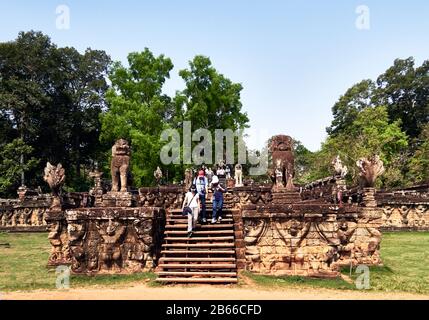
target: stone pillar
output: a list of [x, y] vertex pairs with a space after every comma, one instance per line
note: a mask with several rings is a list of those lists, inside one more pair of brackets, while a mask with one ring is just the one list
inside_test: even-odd
[[375, 188], [363, 188], [363, 194], [362, 192], [363, 199], [363, 203], [365, 207], [376, 207], [377, 205], [377, 203], [375, 199]]
[[18, 197], [20, 201], [24, 201], [26, 194], [28, 190], [28, 189], [25, 185], [21, 185], [18, 189], [17, 191]]

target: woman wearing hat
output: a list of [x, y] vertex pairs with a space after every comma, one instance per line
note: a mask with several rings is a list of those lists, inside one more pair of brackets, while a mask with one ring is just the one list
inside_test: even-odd
[[222, 186], [219, 180], [218, 176], [215, 175], [212, 180], [213, 197], [212, 200], [213, 204], [212, 219], [211, 223], [215, 223], [218, 221], [222, 220], [222, 216], [223, 202], [224, 198], [223, 193], [226, 192], [226, 189], [222, 187]]
[[197, 221], [200, 206], [200, 202], [196, 186], [192, 185], [189, 191], [186, 193], [185, 198], [182, 205], [182, 211], [183, 211], [185, 207], [190, 207], [191, 211], [188, 215], [188, 227], [187, 229], [188, 233], [188, 237], [191, 237]]

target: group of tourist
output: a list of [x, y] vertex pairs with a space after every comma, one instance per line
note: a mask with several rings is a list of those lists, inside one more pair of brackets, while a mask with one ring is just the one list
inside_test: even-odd
[[219, 170], [218, 169], [215, 175], [211, 170], [206, 168], [203, 166], [198, 170], [190, 188], [186, 194], [182, 206], [182, 210], [184, 214], [187, 214], [188, 218], [188, 237], [191, 237], [197, 223], [198, 219], [202, 224], [207, 223], [206, 210], [206, 200], [211, 192], [213, 206], [211, 223], [213, 224], [222, 221], [223, 198], [224, 199], [223, 195], [226, 191], [225, 183], [222, 182], [217, 174]]

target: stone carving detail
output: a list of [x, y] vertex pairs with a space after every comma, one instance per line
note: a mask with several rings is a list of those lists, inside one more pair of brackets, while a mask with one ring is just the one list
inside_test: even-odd
[[376, 155], [369, 158], [363, 158], [359, 159], [356, 163], [359, 169], [359, 175], [362, 181], [362, 187], [367, 188], [372, 188], [375, 186], [375, 182], [378, 177], [383, 174], [385, 170], [383, 163], [380, 159], [378, 155]]
[[61, 164], [54, 166], [48, 162], [44, 170], [44, 181], [46, 181], [50, 187], [52, 191], [53, 200], [52, 201], [50, 211], [61, 211], [61, 201], [60, 194], [61, 188], [64, 183], [65, 179], [65, 171]]
[[122, 256], [120, 248], [120, 240], [124, 233], [126, 229], [126, 227], [120, 223], [111, 218], [106, 222], [100, 222], [96, 221], [95, 225], [102, 239], [100, 254], [100, 269], [111, 270], [112, 268], [117, 271], [121, 271], [122, 261]]
[[104, 192], [103, 184], [102, 181], [102, 177], [103, 173], [98, 170], [98, 168], [97, 167], [94, 171], [89, 174], [90, 177], [94, 179], [94, 187], [90, 190], [89, 194], [95, 198], [95, 204], [97, 205], [101, 205], [102, 199]]
[[154, 171], [154, 175], [157, 185], [159, 185], [163, 176], [163, 174], [159, 166], [158, 166], [156, 170]]
[[193, 182], [193, 174], [192, 169], [188, 168], [185, 171], [185, 175], [184, 186], [186, 191], [189, 190]]
[[162, 234], [163, 230], [162, 225], [165, 218], [163, 212], [153, 208], [91, 208], [87, 209], [79, 209], [67, 210], [65, 217], [67, 222], [68, 244], [73, 273], [85, 273], [89, 274], [100, 273], [127, 273], [151, 270], [156, 266], [156, 260], [159, 256], [158, 248], [162, 241], [162, 237], [154, 236], [155, 233]]
[[183, 201], [184, 193], [182, 187], [168, 187], [152, 188], [148, 188], [144, 187], [139, 189], [139, 202], [140, 206], [145, 207], [162, 207], [166, 209], [176, 209], [181, 208]]
[[383, 212], [383, 228], [389, 230], [429, 230], [429, 203], [425, 204], [401, 204], [399, 203], [395, 204], [393, 203], [382, 206]]
[[347, 166], [343, 165], [343, 164], [339, 156], [337, 156], [332, 162], [332, 164], [334, 168], [334, 172], [335, 176], [338, 176], [344, 179], [348, 172], [348, 170]]
[[272, 156], [272, 167], [269, 173], [271, 176], [275, 184], [274, 186], [275, 190], [280, 190], [284, 188], [287, 190], [293, 190], [294, 188], [293, 182], [294, 172], [293, 140], [288, 136], [283, 135], [279, 135], [272, 138], [270, 149]]
[[[127, 176], [129, 171], [130, 157], [130, 148], [128, 142], [124, 139], [118, 139], [112, 149], [111, 173], [112, 179], [112, 192], [127, 192]], [[120, 189], [118, 188], [120, 183]], [[117, 178], [119, 174], [119, 179]]]
[[244, 240], [246, 247], [245, 255], [248, 262], [248, 269], [252, 271], [260, 269], [261, 258], [261, 254], [259, 249], [257, 245], [262, 236], [264, 235], [267, 229], [266, 228], [267, 224], [265, 220], [261, 219], [256, 221], [249, 220], [245, 222], [244, 229]]
[[49, 226], [49, 231], [48, 238], [50, 242], [51, 246], [51, 251], [50, 255], [48, 259], [48, 266], [66, 265], [70, 264], [71, 260], [70, 253], [68, 245], [68, 237], [66, 228], [63, 222], [59, 219], [54, 221], [50, 221]]
[[42, 196], [35, 199], [26, 199], [10, 202], [12, 203], [0, 203], [0, 230], [30, 231], [41, 231], [46, 230], [46, 223], [44, 219], [47, 211], [51, 204], [51, 198], [46, 196]]
[[243, 186], [242, 172], [242, 168], [241, 164], [236, 164], [235, 167], [234, 175], [235, 181], [235, 187], [239, 187]]
[[381, 224], [381, 211], [376, 208], [355, 208], [355, 214], [338, 213], [338, 208], [332, 207], [327, 214], [316, 214], [315, 205], [312, 212], [305, 213], [310, 207], [303, 208], [302, 214], [295, 213], [289, 216], [266, 213], [252, 214], [248, 212], [244, 218], [244, 240], [246, 247], [246, 269], [265, 274], [315, 276], [334, 277], [338, 276], [340, 266], [361, 264], [376, 265], [380, 263], [379, 246], [381, 239], [381, 234], [378, 230]]

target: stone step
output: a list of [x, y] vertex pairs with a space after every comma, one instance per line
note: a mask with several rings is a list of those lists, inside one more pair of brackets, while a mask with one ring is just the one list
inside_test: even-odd
[[206, 272], [200, 272], [196, 271], [192, 272], [186, 271], [161, 271], [155, 273], [159, 276], [170, 276], [191, 277], [195, 276], [216, 277], [220, 276], [225, 277], [235, 277], [237, 276], [237, 272], [214, 272], [210, 271]]
[[[207, 231], [195, 230], [197, 231], [193, 231], [193, 235], [212, 235], [223, 234], [221, 235], [228, 234], [234, 234], [234, 231], [232, 230], [213, 230]], [[165, 235], [187, 235], [187, 231], [174, 230], [172, 231], [165, 231]]]
[[163, 257], [159, 259], [160, 263], [169, 262], [234, 262], [237, 260], [234, 258], [217, 257], [213, 258], [203, 258], [199, 257], [195, 258], [175, 257]]
[[[179, 214], [167, 214], [167, 218], [185, 218], [188, 216], [186, 216], [181, 213]], [[222, 212], [222, 217], [227, 218], [233, 218], [233, 215], [230, 213], [228, 213]], [[206, 215], [207, 217], [212, 216], [212, 211], [210, 210], [206, 210]], [[201, 211], [200, 212], [201, 214]]]
[[[168, 209], [168, 212], [171, 213], [182, 213], [182, 209], [180, 208], [175, 208], [173, 209]], [[236, 209], [226, 208], [224, 205], [222, 211], [230, 213], [232, 211]], [[206, 203], [206, 209], [211, 211], [212, 207], [212, 204], [207, 202]], [[225, 206], [225, 201], [224, 204]]]
[[232, 263], [224, 263], [200, 264], [180, 263], [172, 264], [174, 263], [169, 264], [161, 263], [157, 266], [164, 268], [165, 269], [234, 269], [236, 268], [236, 264]]
[[234, 236], [218, 236], [212, 237], [206, 236], [208, 237], [168, 237], [164, 238], [164, 240], [169, 241], [178, 241], [176, 242], [185, 241], [200, 241], [204, 242], [211, 241], [232, 241], [234, 240]]
[[206, 243], [200, 244], [202, 243], [193, 244], [179, 243], [175, 243], [173, 244], [162, 244], [163, 249], [164, 248], [233, 248], [235, 247], [235, 243]]
[[[168, 219], [165, 221], [168, 223], [187, 223], [187, 217], [183, 218]], [[222, 223], [232, 223], [234, 222], [233, 219], [226, 218], [221, 220]], [[210, 218], [208, 218], [207, 221], [207, 223], [211, 223]]]
[[[187, 216], [185, 216], [181, 214], [167, 214], [167, 219], [187, 219]], [[231, 219], [233, 218], [233, 215], [228, 213], [223, 213], [222, 216], [222, 218], [226, 218]], [[206, 213], [206, 217], [207, 219], [212, 217], [212, 213], [211, 211], [207, 211]]]
[[171, 250], [162, 250], [161, 253], [163, 255], [235, 255], [235, 250], [218, 250], [214, 249], [210, 250], [173, 250], [169, 249]]
[[221, 278], [187, 278], [178, 277], [174, 278], [157, 278], [156, 281], [161, 282], [165, 282], [186, 283], [237, 283], [237, 278], [232, 278], [234, 277], [228, 278], [229, 277]]
[[[196, 228], [199, 229], [225, 229], [229, 228], [231, 229], [233, 228], [233, 224], [229, 224], [217, 223], [216, 224], [212, 224], [202, 225], [197, 224]], [[172, 224], [164, 226], [167, 229], [187, 229], [187, 224]]]

